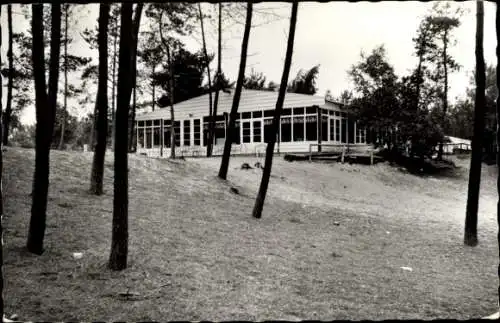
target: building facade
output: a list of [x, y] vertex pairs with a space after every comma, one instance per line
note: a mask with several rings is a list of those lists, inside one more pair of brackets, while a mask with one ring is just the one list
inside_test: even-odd
[[[339, 144], [362, 145], [366, 144], [366, 130], [357, 127], [356, 123], [342, 104], [319, 96], [290, 93], [286, 93], [275, 152], [308, 152], [311, 144]], [[232, 154], [249, 154], [264, 153], [268, 142], [273, 135], [270, 131], [278, 92], [251, 90], [242, 90], [236, 123], [236, 135], [233, 139]], [[208, 136], [209, 113], [208, 94], [174, 104], [174, 127], [176, 156], [206, 156]], [[169, 107], [136, 116], [137, 153], [155, 157], [170, 157], [170, 109]], [[228, 119], [233, 99], [233, 93], [220, 92], [217, 114], [213, 154], [221, 156], [227, 132]]]

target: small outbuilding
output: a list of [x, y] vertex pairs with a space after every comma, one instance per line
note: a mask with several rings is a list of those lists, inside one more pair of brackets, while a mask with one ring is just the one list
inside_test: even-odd
[[[349, 117], [349, 112], [343, 104], [321, 96], [292, 93], [286, 93], [275, 152], [279, 153], [308, 152], [311, 144], [335, 144], [366, 145], [366, 130], [357, 126], [356, 121]], [[236, 123], [236, 135], [233, 139], [232, 154], [253, 154], [265, 152], [266, 144], [274, 134], [270, 130], [278, 93], [279, 92], [244, 89], [241, 95]], [[189, 156], [205, 156], [208, 137], [209, 113], [209, 94], [174, 104], [174, 127], [176, 155]], [[155, 157], [170, 157], [170, 108], [167, 107], [136, 116], [137, 153]], [[213, 154], [222, 155], [234, 93], [230, 93], [220, 92], [217, 112]]]

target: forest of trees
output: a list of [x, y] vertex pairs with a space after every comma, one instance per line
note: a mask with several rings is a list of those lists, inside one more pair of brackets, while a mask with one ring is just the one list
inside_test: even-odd
[[[7, 6], [9, 40], [0, 39], [0, 45], [8, 44], [8, 65], [2, 65], [0, 80], [8, 79], [6, 108], [0, 107], [0, 124], [3, 135], [0, 139], [3, 145], [18, 145], [35, 148], [35, 168], [33, 176], [31, 212], [26, 245], [28, 250], [35, 255], [43, 254], [47, 213], [51, 149], [65, 149], [71, 146], [89, 145], [94, 154], [89, 184], [90, 192], [95, 195], [103, 194], [105, 151], [110, 147], [114, 155], [113, 205], [111, 246], [108, 267], [113, 270], [124, 270], [128, 263], [128, 152], [133, 148], [135, 115], [142, 105], [137, 100], [137, 91], [151, 96], [152, 109], [165, 108], [171, 111], [171, 158], [175, 158], [173, 121], [175, 117], [174, 104], [208, 92], [215, 97], [207, 106], [211, 120], [210, 131], [212, 139], [219, 92], [234, 87], [234, 94], [218, 177], [225, 180], [228, 174], [232, 139], [242, 89], [278, 91], [272, 128], [276, 133], [286, 93], [315, 94], [320, 65], [299, 71], [294, 79], [289, 80], [299, 3], [292, 2], [286, 53], [280, 83], [267, 82], [265, 75], [254, 70], [247, 74], [248, 45], [252, 35], [252, 21], [257, 14], [253, 2], [218, 5], [213, 5], [217, 18], [211, 18], [197, 3], [100, 4], [96, 28], [82, 32], [85, 41], [98, 52], [98, 61], [70, 54], [67, 50], [73, 39], [71, 29], [76, 23], [73, 17], [77, 4], [36, 4], [19, 6], [31, 24], [27, 32], [13, 33], [12, 5]], [[449, 74], [459, 70], [460, 66], [449, 53], [453, 43], [453, 32], [460, 24], [461, 12], [453, 12], [449, 5], [437, 3], [429, 14], [423, 18], [413, 41], [418, 63], [410, 74], [400, 77], [388, 61], [385, 46], [378, 46], [368, 54], [362, 53], [359, 62], [353, 65], [348, 73], [354, 85], [353, 92], [344, 92], [340, 99], [353, 109], [360, 123], [366, 126], [378, 144], [387, 145], [389, 150], [405, 151], [418, 158], [432, 158], [437, 146], [437, 160], [443, 159], [443, 138], [445, 134], [458, 135], [472, 139], [472, 155], [466, 216], [465, 243], [472, 246], [477, 245], [477, 205], [479, 197], [481, 162], [484, 145], [491, 148], [499, 140], [494, 140], [500, 108], [497, 98], [500, 81], [494, 66], [485, 66], [483, 51], [483, 3], [477, 0], [476, 71], [466, 98], [452, 105], [448, 102]], [[226, 78], [221, 67], [221, 39], [222, 17], [228, 18], [233, 10], [245, 11], [238, 75], [235, 84]], [[272, 168], [275, 139], [267, 144], [264, 169], [253, 212], [255, 218], [261, 217]], [[204, 23], [212, 19], [218, 33], [218, 53], [207, 53]], [[69, 98], [94, 103], [94, 111], [79, 119], [71, 113]], [[204, 47], [195, 52], [189, 51], [180, 39], [200, 29]], [[19, 122], [20, 111], [33, 103], [36, 111], [36, 126], [26, 126]], [[82, 84], [71, 84], [67, 73], [80, 73]], [[88, 95], [89, 86], [97, 87], [96, 95]], [[0, 216], [3, 215], [3, 203], [0, 185]], [[217, 59], [217, 68], [212, 72], [209, 64]], [[0, 148], [0, 183], [2, 172], [2, 152]], [[0, 266], [3, 255], [0, 248]]]

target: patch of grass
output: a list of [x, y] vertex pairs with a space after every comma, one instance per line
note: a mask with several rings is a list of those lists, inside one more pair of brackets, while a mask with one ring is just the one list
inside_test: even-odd
[[[92, 154], [51, 151], [50, 195], [56, 200], [48, 205], [46, 252], [41, 256], [31, 255], [24, 250], [31, 203], [29, 196], [34, 162], [34, 151], [11, 148], [5, 157], [6, 194], [5, 227], [5, 309], [8, 314], [17, 313], [21, 320], [67, 321], [244, 320], [423, 319], [446, 318], [465, 319], [484, 316], [497, 310], [496, 295], [498, 255], [496, 241], [494, 168], [483, 167], [479, 246], [473, 248], [463, 247], [462, 240], [466, 190], [466, 173], [456, 178], [422, 178], [403, 173], [383, 163], [373, 166], [349, 165], [325, 164], [289, 163], [276, 157], [262, 219], [257, 220], [250, 216], [262, 172], [230, 168], [228, 181], [215, 180], [220, 159], [156, 160], [129, 154], [130, 180], [130, 234], [129, 267], [120, 273], [107, 270], [111, 234], [112, 204], [112, 168], [105, 169], [105, 195], [97, 197], [87, 193]], [[231, 165], [240, 165], [249, 158], [231, 158]], [[230, 187], [236, 187], [248, 196], [231, 193]], [[84, 253], [81, 259], [74, 259], [73, 252]], [[65, 201], [71, 201], [72, 207], [60, 207]], [[400, 267], [411, 267], [413, 272], [405, 271]]]

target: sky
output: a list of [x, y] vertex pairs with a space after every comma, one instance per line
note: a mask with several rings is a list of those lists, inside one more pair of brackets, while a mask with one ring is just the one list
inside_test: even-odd
[[[323, 96], [328, 89], [335, 97], [344, 90], [353, 88], [347, 73], [351, 66], [359, 61], [361, 51], [368, 53], [378, 45], [385, 44], [388, 60], [394, 67], [397, 75], [402, 76], [415, 67], [417, 62], [412, 41], [422, 17], [429, 11], [433, 3], [412, 1], [405, 2], [391, 1], [374, 3], [366, 2], [354, 3], [337, 1], [327, 3], [301, 2], [299, 6], [292, 65], [289, 79], [293, 78], [300, 69], [309, 69], [318, 64], [320, 65], [317, 83], [317, 95]], [[255, 5], [255, 16], [250, 36], [246, 72], [248, 76], [252, 68], [266, 76], [268, 81], [280, 82], [282, 72], [289, 25], [290, 3], [265, 2]], [[454, 2], [453, 5], [466, 9], [460, 25], [452, 34], [457, 43], [450, 49], [450, 53], [462, 67], [460, 71], [450, 75], [449, 99], [453, 103], [457, 97], [463, 97], [475, 65], [475, 45], [476, 11], [475, 1]], [[222, 70], [234, 82], [237, 78], [243, 32], [243, 24], [225, 22], [223, 33]], [[98, 4], [79, 6], [74, 30], [75, 40], [70, 46], [69, 52], [92, 57], [97, 61], [97, 50], [91, 50], [79, 35], [79, 31], [85, 27], [94, 28], [98, 14]], [[484, 43], [484, 52], [486, 63], [492, 64], [496, 62], [495, 7], [494, 2], [485, 2]], [[216, 52], [217, 42], [216, 24], [207, 19], [206, 26], [208, 52]], [[3, 44], [1, 53], [3, 62], [6, 60], [7, 18], [4, 4], [1, 19]], [[189, 50], [197, 50], [201, 48], [200, 32], [195, 30], [194, 35], [183, 38]], [[22, 121], [26, 123], [34, 123], [35, 119], [34, 107], [29, 107], [22, 113]], [[14, 30], [19, 31], [29, 27], [28, 23], [19, 15], [14, 15]], [[78, 114], [91, 111], [92, 106], [80, 106], [72, 100], [70, 112]], [[216, 15], [216, 5], [205, 3], [202, 6], [204, 12]], [[78, 82], [79, 74], [69, 76], [74, 82]], [[216, 64], [215, 59], [210, 69], [215, 70]], [[139, 97], [138, 102], [149, 99], [146, 97]], [[20, 12], [16, 5], [14, 5], [14, 12]], [[245, 21], [242, 15], [241, 22]]]

